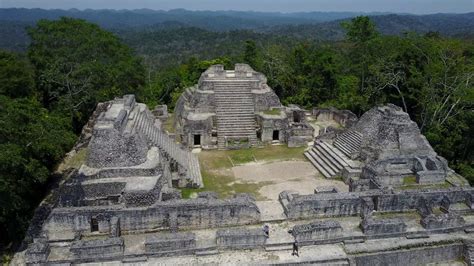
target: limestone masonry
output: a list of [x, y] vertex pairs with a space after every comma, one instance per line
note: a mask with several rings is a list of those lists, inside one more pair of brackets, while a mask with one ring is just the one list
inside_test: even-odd
[[[374, 107], [359, 118], [349, 111], [316, 108], [310, 112], [295, 106], [284, 107], [266, 81], [266, 77], [243, 64], [237, 64], [234, 70], [224, 70], [223, 66], [215, 65], [203, 73], [197, 85], [186, 90], [179, 99], [175, 112], [176, 139], [163, 130], [162, 123], [169, 118], [166, 106], [159, 106], [152, 112], [131, 94], [99, 105], [84, 128], [76, 149], [87, 150], [86, 160], [80, 168], [66, 172], [63, 183], [37, 208], [21, 250], [14, 256], [13, 265], [68, 265], [92, 262], [109, 262], [115, 264], [183, 265], [196, 264], [239, 264], [392, 265], [423, 265], [434, 263], [474, 266], [474, 189], [460, 176], [448, 167], [446, 160], [438, 156], [409, 115], [393, 104]], [[205, 186], [195, 148], [210, 149], [265, 148], [265, 144], [281, 145], [308, 147], [304, 152], [307, 159], [314, 185], [302, 193], [289, 185], [301, 180], [289, 180], [277, 189], [273, 199], [256, 200], [254, 195], [235, 193], [229, 198], [221, 199], [215, 191], [199, 192]], [[181, 197], [181, 189], [196, 190], [193, 197], [185, 200]], [[290, 256], [294, 242], [299, 246], [300, 256]], [[322, 174], [317, 175], [311, 164]]]
[[183, 144], [189, 147], [201, 147], [205, 149], [230, 149], [257, 146], [262, 143], [283, 142], [293, 147], [306, 145], [313, 135], [313, 128], [306, 123], [305, 119], [304, 110], [296, 106], [284, 107], [275, 93], [266, 83], [268, 79], [262, 74], [254, 71], [250, 66], [243, 64], [235, 64], [235, 70], [225, 70], [221, 64], [212, 66], [202, 74], [198, 84], [186, 90], [178, 100], [176, 108], [176, 128]]

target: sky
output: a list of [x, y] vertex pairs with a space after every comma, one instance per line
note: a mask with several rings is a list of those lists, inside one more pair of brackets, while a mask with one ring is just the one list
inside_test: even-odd
[[407, 13], [423, 14], [434, 13], [461, 13], [474, 12], [474, 0], [0, 0], [0, 8], [21, 7], [27, 8], [62, 9], [76, 8], [81, 9], [136, 9], [145, 8], [159, 10], [166, 10], [180, 8], [184, 8], [190, 10], [223, 10], [287, 12], [312, 11], [343, 11], [366, 12], [384, 12]]

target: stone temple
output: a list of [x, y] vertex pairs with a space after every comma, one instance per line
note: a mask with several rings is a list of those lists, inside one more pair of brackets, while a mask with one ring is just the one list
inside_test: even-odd
[[304, 154], [325, 177], [332, 178], [339, 176], [357, 186], [385, 187], [402, 185], [405, 178], [415, 177], [418, 184], [444, 183], [449, 169], [445, 160], [437, 155], [419, 129], [416, 123], [410, 119], [409, 115], [396, 106], [390, 105], [379, 107], [375, 107], [368, 111], [356, 122], [351, 126], [337, 134], [328, 134], [319, 136], [316, 140], [313, 148]]
[[[12, 265], [64, 265], [92, 263], [131, 264], [135, 265], [244, 264], [283, 265], [304, 264], [327, 265], [431, 265], [438, 262], [447, 265], [474, 265], [474, 190], [464, 179], [449, 168], [445, 160], [437, 155], [411, 118], [397, 106], [390, 105], [374, 107], [359, 118], [349, 111], [315, 108], [310, 113], [295, 107], [283, 107], [266, 83], [264, 77], [245, 65], [236, 65], [235, 71], [226, 71], [220, 66], [213, 66], [202, 75], [198, 86], [187, 90], [179, 100], [176, 121], [182, 145], [162, 129], [163, 108], [153, 113], [143, 104], [137, 103], [133, 94], [99, 104], [85, 127], [76, 148], [88, 151], [82, 167], [67, 172], [63, 181], [36, 210], [22, 247], [13, 260]], [[249, 194], [234, 193], [230, 198], [219, 198], [215, 191], [198, 192], [194, 198], [182, 199], [180, 189], [202, 191], [204, 183], [198, 158], [190, 149], [196, 146], [211, 149], [230, 149], [254, 146], [264, 149], [264, 142], [273, 142], [274, 132], [278, 131], [278, 141], [308, 145], [307, 126], [314, 121], [335, 122], [338, 126], [325, 126], [305, 152], [309, 167], [315, 166], [322, 175], [311, 178], [303, 193], [292, 189], [302, 180], [286, 180], [275, 192], [275, 199], [259, 199]], [[301, 256], [291, 256], [292, 246], [297, 240]], [[208, 153], [223, 154], [227, 151], [202, 151]], [[252, 172], [258, 165], [252, 162]], [[331, 182], [335, 186], [320, 185]]]
[[201, 147], [205, 149], [229, 149], [258, 146], [263, 143], [279, 142], [286, 143], [291, 147], [304, 146], [313, 137], [313, 128], [305, 122], [305, 111], [296, 106], [284, 107], [275, 93], [267, 84], [267, 79], [263, 74], [256, 72], [249, 66], [245, 64], [235, 64], [235, 70], [225, 70], [221, 64], [212, 66], [202, 74], [197, 85], [186, 90], [178, 100], [176, 108], [176, 129], [184, 145], [188, 147]]

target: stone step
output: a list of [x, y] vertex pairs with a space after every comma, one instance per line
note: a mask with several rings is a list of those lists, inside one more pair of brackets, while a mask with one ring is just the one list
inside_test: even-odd
[[229, 119], [227, 120], [221, 120], [217, 121], [217, 125], [220, 126], [229, 126], [233, 127], [246, 126], [251, 126], [255, 127], [255, 123], [256, 124], [254, 120], [244, 120], [240, 119], [240, 120], [233, 119]]
[[[238, 138], [250, 138], [254, 136], [252, 135], [256, 135], [255, 132], [227, 132], [225, 133], [221, 133], [220, 136], [222, 137], [218, 137], [218, 141], [219, 140], [225, 139], [225, 137]], [[256, 136], [255, 137], [256, 139]]]
[[318, 145], [322, 148], [335, 160], [341, 165], [344, 167], [349, 166], [349, 165], [345, 156], [341, 153], [334, 147], [324, 142], [319, 142]]
[[227, 95], [221, 95], [223, 96], [215, 97], [215, 100], [218, 105], [219, 104], [231, 102], [249, 103], [253, 103], [253, 97], [251, 96], [245, 96]]
[[413, 239], [428, 238], [430, 237], [427, 233], [423, 232], [418, 232], [420, 233], [410, 234], [405, 237], [408, 239]]
[[332, 162], [330, 163], [339, 170], [341, 170], [344, 166], [337, 160], [333, 158], [333, 155], [332, 155], [319, 144], [318, 144], [313, 147], [313, 148], [319, 150], [322, 155], [329, 161]]
[[292, 244], [286, 244], [282, 245], [278, 245], [266, 246], [264, 250], [268, 252], [275, 251], [292, 250], [293, 248]]
[[337, 174], [338, 173], [339, 173], [342, 168], [340, 168], [333, 163], [333, 161], [329, 160], [324, 153], [325, 152], [320, 152], [322, 151], [314, 147], [312, 149], [313, 153], [315, 153], [325, 164], [329, 166], [332, 171]]
[[232, 101], [220, 102], [216, 102], [216, 110], [221, 110], [219, 111], [226, 110], [232, 110], [228, 108], [234, 108], [232, 109], [239, 108], [245, 110], [254, 109], [254, 104], [253, 102], [243, 101], [242, 102], [238, 101], [234, 101], [230, 100]]
[[335, 147], [347, 156], [350, 157], [352, 153], [351, 152], [351, 151], [347, 149], [344, 145], [342, 145], [339, 143], [335, 142], [334, 144], [334, 148]]
[[320, 166], [324, 168], [324, 169], [331, 177], [336, 175], [336, 172], [323, 160], [321, 158], [318, 154], [313, 151], [315, 150], [309, 150], [308, 153], [317, 161]]
[[195, 254], [197, 256], [207, 256], [219, 254], [219, 251], [216, 249], [210, 249], [212, 250], [196, 251]]
[[353, 149], [358, 150], [360, 147], [360, 143], [356, 143], [351, 140], [347, 139], [346, 140], [343, 136], [342, 138], [338, 138], [334, 141], [340, 143]]
[[242, 109], [243, 110], [250, 110], [250, 109], [254, 110], [254, 103], [245, 101], [246, 102], [231, 101], [228, 101], [224, 102], [216, 102], [216, 110], [222, 111], [227, 110], [232, 110], [238, 108]]
[[147, 256], [133, 256], [131, 257], [126, 257], [122, 259], [122, 262], [125, 263], [141, 263], [149, 261]]
[[307, 159], [312, 163], [314, 167], [318, 169], [326, 178], [331, 178], [332, 176], [327, 172], [326, 171], [312, 156], [309, 152], [305, 152], [304, 154]]
[[362, 136], [358, 133], [354, 132], [356, 131], [349, 130], [340, 135], [347, 139], [353, 140], [354, 142], [358, 142], [360, 143], [362, 139]]
[[363, 238], [355, 238], [351, 239], [347, 239], [342, 242], [346, 245], [351, 244], [365, 243], [363, 242], [365, 242], [365, 239]]
[[243, 119], [224, 119], [222, 120], [218, 120], [217, 123], [218, 127], [220, 125], [225, 126], [229, 125], [230, 126], [252, 126], [250, 125], [255, 126], [256, 122], [252, 119], [245, 120]]
[[336, 140], [334, 143], [335, 147], [336, 145], [342, 147], [351, 153], [357, 152], [358, 151], [360, 146], [357, 146], [350, 143]]
[[255, 118], [255, 113], [252, 111], [245, 111], [239, 110], [241, 111], [233, 111], [217, 112], [217, 119], [228, 117], [239, 117], [246, 118], [248, 117]]
[[254, 132], [255, 134], [256, 128], [254, 127], [218, 127], [218, 133], [233, 132], [241, 131], [250, 132]]
[[228, 84], [230, 85], [222, 86], [214, 86], [214, 91], [217, 92], [221, 92], [238, 91], [246, 91], [250, 92], [251, 88], [251, 86], [245, 85], [234, 85]]

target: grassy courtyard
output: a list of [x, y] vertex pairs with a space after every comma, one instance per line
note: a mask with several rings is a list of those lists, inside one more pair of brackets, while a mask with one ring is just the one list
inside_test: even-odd
[[256, 196], [258, 200], [262, 198], [257, 191], [262, 187], [273, 183], [269, 181], [257, 182], [244, 182], [236, 180], [231, 167], [251, 163], [257, 163], [259, 164], [280, 161], [300, 161], [305, 159], [303, 154], [305, 147], [295, 148], [289, 148], [283, 145], [271, 145], [264, 148], [255, 148], [238, 150], [224, 151], [203, 151], [197, 155], [200, 162], [204, 185], [204, 189], [182, 189], [182, 194], [183, 198], [189, 198], [195, 193], [203, 191], [214, 191], [218, 193], [221, 198], [229, 197], [237, 193], [249, 193]]

